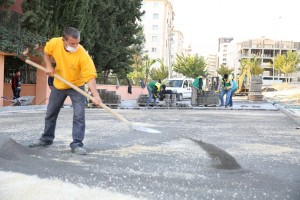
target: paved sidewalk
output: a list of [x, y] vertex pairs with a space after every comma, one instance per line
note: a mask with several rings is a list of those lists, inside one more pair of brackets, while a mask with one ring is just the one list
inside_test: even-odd
[[[185, 109], [206, 110], [224, 110], [222, 109], [231, 110], [260, 110], [267, 111], [265, 110], [274, 111], [280, 110], [278, 108], [271, 103], [267, 102], [268, 101], [258, 102], [251, 102], [246, 99], [247, 98], [243, 96], [241, 97], [234, 97], [233, 103], [234, 101], [234, 103], [233, 107], [228, 107], [228, 108], [216, 106], [206, 106], [208, 107], [202, 106], [198, 106], [192, 107], [191, 105], [191, 101], [190, 99], [186, 99], [177, 102], [178, 106], [176, 107], [164, 107], [164, 103], [162, 102], [157, 106], [152, 109]], [[120, 105], [119, 106], [120, 109], [140, 109], [142, 110], [146, 108], [145, 106], [138, 106], [136, 100], [125, 100], [127, 101], [122, 101]]]
[[[136, 124], [160, 130], [160, 134], [141, 133], [132, 130], [102, 109], [87, 109], [86, 118], [87, 124], [85, 146], [88, 152], [88, 156], [78, 156], [71, 153], [70, 148], [73, 112], [72, 108], [63, 108], [58, 119], [55, 143], [47, 148], [28, 148], [28, 144], [40, 137], [44, 127], [45, 109], [23, 111], [17, 112], [0, 112], [0, 200], [7, 200], [16, 197], [23, 200], [30, 199], [68, 199], [72, 198], [101, 199], [162, 199], [179, 200], [218, 199], [222, 200], [241, 199], [273, 199], [278, 200], [285, 199], [300, 200], [300, 133], [295, 122], [278, 110], [266, 110], [271, 105], [261, 104], [261, 110], [243, 109], [222, 109], [218, 108], [214, 110], [196, 109], [177, 110], [157, 109], [140, 110], [128, 109], [114, 110]], [[216, 147], [211, 146], [216, 155], [211, 155], [190, 138], [208, 143]], [[228, 170], [229, 155], [237, 161], [241, 168]], [[236, 106], [245, 104], [242, 102], [236, 102]]]

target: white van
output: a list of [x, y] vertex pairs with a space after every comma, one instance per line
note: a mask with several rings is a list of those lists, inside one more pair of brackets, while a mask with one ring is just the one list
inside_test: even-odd
[[195, 79], [187, 78], [171, 78], [173, 79], [168, 79], [166, 82], [166, 90], [172, 90], [173, 93], [177, 93], [177, 98], [178, 100], [182, 100], [184, 98], [191, 98], [192, 92], [192, 91], [191, 87], [194, 80]]

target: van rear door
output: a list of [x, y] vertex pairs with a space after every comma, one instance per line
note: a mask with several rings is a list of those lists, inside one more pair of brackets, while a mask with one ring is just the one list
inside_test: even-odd
[[191, 88], [191, 84], [189, 80], [184, 80], [183, 85], [182, 91], [183, 97], [184, 98], [191, 98], [191, 92], [192, 92]]

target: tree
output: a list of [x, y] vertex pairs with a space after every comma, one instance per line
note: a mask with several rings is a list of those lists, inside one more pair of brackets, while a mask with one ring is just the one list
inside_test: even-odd
[[133, 59], [134, 63], [132, 65], [133, 71], [128, 74], [127, 77], [132, 80], [136, 83], [138, 83], [140, 78], [144, 79], [145, 77], [145, 67], [143, 65], [143, 59], [142, 55], [141, 55], [137, 53], [137, 54], [134, 55]]
[[221, 66], [217, 71], [217, 73], [223, 77], [225, 74], [230, 75], [233, 71], [233, 69], [229, 69], [226, 65], [222, 64]]
[[0, 0], [0, 7], [3, 9], [0, 9], [0, 15], [3, 20], [0, 23], [0, 51], [17, 55], [22, 55], [22, 54], [26, 48], [29, 48], [29, 53], [35, 55], [39, 53], [36, 49], [38, 44], [45, 44], [46, 38], [27, 30], [21, 29], [19, 19], [19, 14], [11, 12], [9, 8], [15, 3], [15, 0]]
[[96, 52], [98, 56], [95, 56], [96, 63], [100, 64], [100, 68], [107, 75], [112, 72], [113, 73], [117, 73], [121, 68], [128, 72], [131, 71], [131, 66], [133, 63], [133, 56], [135, 53], [135, 49], [130, 47], [134, 44], [140, 44], [143, 42], [139, 36], [138, 38], [138, 33], [141, 31], [142, 27], [137, 24], [137, 22], [143, 14], [140, 10], [141, 6], [141, 0], [122, 1], [118, 0], [110, 1], [112, 0], [102, 0], [102, 4], [100, 7], [104, 8], [102, 13], [98, 12], [98, 18], [101, 25], [99, 29], [99, 37], [97, 38], [95, 46], [92, 50], [92, 52]]
[[149, 58], [149, 56], [147, 55], [140, 57], [136, 55], [134, 61], [135, 59], [135, 62], [133, 66], [133, 72], [132, 72], [128, 74], [128, 78], [134, 80], [137, 84], [139, 81], [141, 77], [144, 81], [146, 85], [147, 84], [149, 79], [151, 66], [154, 64], [155, 64], [156, 60], [154, 59]]
[[241, 67], [240, 71], [243, 72], [245, 70], [249, 70], [251, 75], [258, 75], [262, 74], [264, 70], [261, 66], [261, 59], [257, 58], [259, 57], [253, 56], [252, 58], [244, 59], [241, 60]]
[[259, 59], [255, 56], [253, 56], [252, 59], [248, 59], [248, 64], [250, 67], [251, 76], [252, 75], [261, 75], [264, 71], [264, 70], [261, 66], [261, 59]]
[[131, 66], [136, 49], [132, 48], [132, 45], [141, 44], [143, 40], [136, 35], [143, 29], [138, 23], [143, 13], [141, 10], [142, 0], [101, 0], [97, 1], [91, 0], [76, 0], [72, 1], [60, 0], [24, 0], [23, 7], [22, 27], [49, 38], [61, 36], [64, 28], [68, 26], [76, 27], [81, 33], [81, 43], [89, 52], [93, 59], [98, 71], [102, 72], [103, 75], [106, 79], [111, 73], [120, 74], [125, 74], [132, 71]]
[[[288, 74], [293, 73], [297, 71], [297, 65], [298, 65], [300, 61], [300, 57], [298, 53], [296, 52], [288, 51], [287, 53], [282, 55], [278, 55], [274, 60], [274, 67], [275, 69], [280, 71], [286, 75], [286, 79], [288, 77]], [[285, 80], [287, 80], [288, 83], [288, 79]]]
[[[0, 7], [4, 9], [8, 9], [9, 7], [15, 3], [15, 0], [0, 0]], [[1, 10], [2, 12], [2, 9]]]
[[143, 63], [145, 70], [145, 84], [149, 83], [148, 82], [148, 81], [150, 74], [150, 70], [151, 66], [155, 64], [156, 60], [154, 59], [149, 58], [149, 57], [147, 54], [144, 58], [144, 65]]
[[207, 74], [207, 72], [205, 69], [206, 65], [207, 65], [203, 56], [198, 57], [198, 56], [195, 55], [191, 56], [192, 55], [185, 56], [183, 53], [181, 56], [177, 55], [176, 60], [176, 62], [173, 67], [174, 71], [188, 77], [193, 78], [197, 78], [198, 76], [202, 76]]
[[35, 55], [40, 55], [40, 51], [36, 51], [37, 44], [43, 44], [46, 42], [46, 38], [40, 36], [33, 33], [29, 31], [14, 29], [8, 29], [4, 27], [0, 27], [0, 51], [11, 53], [18, 55], [22, 55], [25, 49], [28, 48], [30, 49], [29, 53]]
[[6, 26], [8, 25], [7, 22], [11, 23], [9, 24], [13, 24], [12, 21], [12, 17], [11, 19], [12, 13], [9, 8], [15, 3], [15, 0], [0, 0], [0, 16], [2, 19], [0, 21], [0, 26], [3, 27], [1, 26]]
[[152, 68], [150, 72], [150, 76], [152, 80], [163, 80], [167, 78], [168, 76], [168, 65], [167, 67], [161, 59], [156, 60], [160, 63], [160, 67], [158, 69]]

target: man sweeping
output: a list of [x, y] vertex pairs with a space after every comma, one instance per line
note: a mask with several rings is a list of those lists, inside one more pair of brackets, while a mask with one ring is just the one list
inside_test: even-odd
[[[67, 27], [63, 33], [63, 37], [53, 38], [47, 43], [44, 49], [44, 59], [46, 66], [47, 75], [54, 76], [55, 73], [83, 90], [85, 82], [87, 82], [93, 96], [94, 97], [93, 102], [96, 106], [100, 104], [101, 100], [96, 88], [96, 70], [93, 62], [84, 47], [79, 44], [80, 40], [80, 34], [78, 30], [72, 27]], [[73, 125], [72, 136], [73, 140], [70, 145], [72, 153], [83, 155], [87, 153], [83, 146], [83, 142], [85, 134], [85, 97], [58, 79], [54, 78], [54, 84], [50, 96], [45, 119], [45, 125], [44, 132], [38, 141], [29, 145], [30, 147], [47, 146], [52, 144], [55, 137], [55, 130], [57, 118], [61, 108], [68, 95], [71, 99], [74, 112], [73, 119]], [[53, 57], [56, 63], [56, 69], [53, 68], [51, 62], [51, 57]]]

